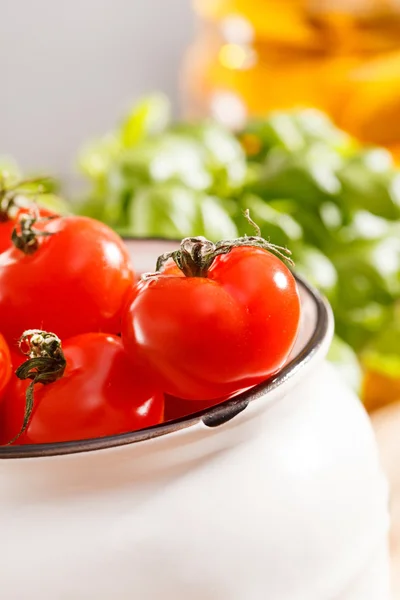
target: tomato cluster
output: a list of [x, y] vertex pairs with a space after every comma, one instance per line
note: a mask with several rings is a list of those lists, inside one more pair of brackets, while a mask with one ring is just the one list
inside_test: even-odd
[[33, 209], [18, 213], [12, 220], [2, 220], [0, 228], [0, 443], [29, 444], [69, 441], [117, 434], [153, 426], [168, 418], [175, 418], [212, 405], [260, 382], [280, 370], [293, 347], [299, 325], [300, 303], [295, 280], [284, 262], [270, 251], [277, 249], [259, 237], [239, 239], [214, 245], [203, 238], [184, 239], [177, 252], [160, 257], [155, 273], [137, 279], [123, 241], [107, 226], [87, 217], [73, 216], [61, 217]]

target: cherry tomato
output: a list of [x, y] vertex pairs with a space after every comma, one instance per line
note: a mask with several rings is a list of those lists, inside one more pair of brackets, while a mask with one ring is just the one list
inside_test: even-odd
[[[134, 296], [123, 318], [122, 338], [128, 353], [139, 353], [158, 374], [165, 392], [184, 399], [205, 401], [228, 395], [261, 382], [282, 368], [294, 344], [299, 326], [300, 302], [295, 280], [291, 272], [279, 258], [262, 247], [253, 246], [242, 237], [240, 245], [230, 247], [226, 253], [210, 252], [210, 243], [200, 237], [182, 241], [179, 257], [184, 272], [172, 269], [170, 261], [166, 262], [167, 270], [155, 274], [137, 285]], [[212, 256], [205, 269], [204, 258]]]
[[[163, 420], [164, 398], [163, 393], [153, 387], [151, 374], [145, 371], [141, 365], [135, 365], [127, 355], [119, 337], [102, 333], [89, 333], [80, 335], [65, 341], [62, 345], [66, 364], [65, 372], [59, 379], [45, 385], [37, 382], [34, 386], [34, 407], [28, 427], [15, 443], [20, 444], [33, 444], [79, 440], [123, 433], [144, 428], [158, 424]], [[19, 380], [15, 375], [4, 400], [2, 410], [3, 422], [0, 426], [2, 443], [6, 443], [14, 438], [20, 430], [23, 422], [25, 406], [25, 394], [29, 382]]]
[[15, 343], [22, 330], [34, 327], [54, 331], [63, 339], [82, 333], [100, 331], [119, 334], [122, 308], [134, 280], [134, 276], [128, 252], [119, 236], [104, 224], [86, 217], [71, 216], [39, 221], [32, 226], [32, 230], [38, 230], [40, 235], [34, 238], [37, 248], [27, 247], [27, 254], [14, 246], [0, 255], [0, 319], [3, 334], [10, 343]]
[[165, 399], [164, 420], [167, 421], [179, 419], [200, 412], [207, 410], [232, 398], [249, 388], [248, 388], [238, 390], [231, 394], [223, 397], [216, 398], [209, 400], [196, 400], [192, 399], [188, 400], [165, 394]]
[[0, 253], [10, 248], [12, 244], [11, 239], [12, 232], [15, 225], [13, 220], [0, 221]]
[[[25, 361], [26, 357], [19, 351], [15, 348], [9, 348], [11, 361], [11, 368], [9, 372], [9, 381], [8, 383], [0, 394], [0, 444], [5, 443], [8, 441], [7, 439], [3, 440], [3, 434], [8, 412], [7, 407], [8, 403], [5, 398], [8, 397], [15, 384], [18, 380], [15, 375], [15, 372], [20, 365]], [[24, 385], [27, 387], [27, 384]]]
[[208, 409], [226, 400], [228, 398], [216, 399], [205, 401], [187, 400], [167, 395], [165, 397], [165, 407], [164, 420], [167, 421], [179, 419]]
[[0, 333], [0, 401], [2, 398], [4, 393], [10, 379], [12, 371], [10, 350], [4, 338]]

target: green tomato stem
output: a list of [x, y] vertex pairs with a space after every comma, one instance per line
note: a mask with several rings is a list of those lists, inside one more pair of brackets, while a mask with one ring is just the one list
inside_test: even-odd
[[[233, 248], [240, 247], [257, 247], [275, 253], [282, 259], [289, 263], [290, 266], [295, 266], [290, 257], [291, 253], [288, 249], [271, 243], [260, 236], [260, 229], [250, 217], [248, 209], [244, 214], [249, 223], [255, 228], [257, 236], [246, 236], [231, 240], [224, 240], [215, 244], [202, 236], [183, 239], [179, 250], [164, 254], [159, 257], [156, 264], [156, 272], [160, 272], [167, 261], [172, 258], [180, 270], [188, 277], [206, 277], [209, 269], [217, 256], [229, 253]], [[146, 274], [145, 278], [151, 277], [153, 274]]]
[[[19, 432], [7, 445], [13, 444], [26, 430], [30, 422], [34, 405], [34, 388], [35, 384], [40, 383], [44, 385], [51, 383], [59, 379], [63, 376], [67, 363], [62, 348], [60, 339], [55, 334], [39, 330], [27, 330], [22, 335], [19, 341], [20, 349], [29, 357], [17, 370], [15, 374], [21, 380], [32, 379], [26, 391], [26, 400], [23, 423]], [[23, 351], [23, 345], [27, 345], [27, 350]]]

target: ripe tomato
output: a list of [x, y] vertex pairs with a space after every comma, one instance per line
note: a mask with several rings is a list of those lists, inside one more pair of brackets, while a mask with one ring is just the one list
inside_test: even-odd
[[[14, 246], [0, 255], [0, 319], [3, 334], [10, 343], [15, 343], [22, 331], [33, 326], [57, 332], [62, 339], [86, 332], [102, 331], [112, 333], [119, 333], [122, 307], [134, 281], [134, 276], [128, 252], [119, 236], [106, 226], [90, 218], [71, 216], [35, 222], [31, 229], [39, 231], [39, 235], [32, 240], [37, 247], [25, 244], [26, 253]], [[30, 237], [29, 228], [23, 232], [26, 241]]]
[[[80, 335], [65, 341], [63, 348], [66, 365], [64, 373], [59, 379], [45, 385], [38, 383], [34, 384], [34, 407], [28, 427], [15, 443], [20, 444], [33, 444], [79, 440], [123, 433], [148, 427], [159, 423], [163, 420], [164, 398], [163, 393], [152, 386], [152, 376], [145, 372], [142, 366], [135, 365], [127, 355], [119, 337], [102, 333], [89, 333]], [[23, 422], [25, 406], [25, 394], [29, 383], [14, 377], [5, 398], [2, 409], [3, 422], [0, 426], [1, 430], [1, 442], [6, 443], [14, 438], [20, 430]]]
[[190, 400], [208, 400], [225, 396], [258, 383], [275, 373], [283, 366], [294, 344], [299, 325], [300, 302], [295, 279], [284, 263], [265, 248], [271, 246], [260, 238], [241, 238], [233, 242], [221, 243], [215, 246], [203, 238], [190, 238], [182, 242], [180, 251], [174, 253], [181, 270], [171, 269], [171, 261], [165, 262], [167, 268], [142, 281], [137, 285], [134, 296], [123, 318], [122, 337], [128, 353], [139, 353], [159, 375], [164, 391], [171, 395]]
[[167, 421], [179, 419], [208, 409], [226, 400], [227, 398], [216, 399], [204, 401], [187, 400], [167, 395], [165, 397], [165, 403], [164, 420]]
[[6, 219], [8, 220], [0, 221], [0, 253], [8, 249], [12, 245], [11, 238], [12, 232], [15, 225], [14, 220]]
[[4, 337], [0, 333], [0, 400], [2, 398], [9, 381], [11, 377], [12, 370], [11, 361], [11, 357], [9, 349]]

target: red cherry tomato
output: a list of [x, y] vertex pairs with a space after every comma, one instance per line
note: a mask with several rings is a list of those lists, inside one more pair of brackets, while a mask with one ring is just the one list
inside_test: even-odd
[[[260, 247], [241, 245], [215, 257], [208, 269], [184, 268], [189, 277], [172, 269], [169, 261], [165, 272], [158, 273], [137, 285], [134, 298], [123, 317], [122, 338], [128, 353], [139, 353], [160, 376], [164, 391], [171, 395], [191, 400], [209, 400], [229, 395], [239, 390], [257, 384], [282, 368], [294, 344], [299, 326], [300, 302], [295, 279], [284, 263], [273, 254]], [[195, 263], [202, 255], [202, 250], [184, 250], [185, 239], [181, 247], [181, 264]], [[196, 238], [188, 241], [201, 245], [203, 241]], [[189, 276], [196, 272], [198, 276]]]
[[[7, 407], [8, 403], [5, 398], [10, 396], [11, 391], [15, 385], [15, 383], [19, 381], [15, 376], [15, 372], [20, 365], [25, 361], [26, 357], [16, 348], [10, 347], [11, 367], [9, 374], [9, 382], [0, 394], [0, 444], [6, 443], [12, 438], [4, 439], [3, 441], [3, 436], [8, 413]], [[25, 387], [27, 387], [28, 383], [25, 383]]]
[[11, 377], [12, 369], [11, 362], [11, 358], [10, 351], [4, 338], [0, 333], [0, 400], [2, 399], [3, 395]]
[[134, 276], [128, 252], [119, 236], [104, 224], [86, 217], [71, 216], [39, 221], [34, 225], [34, 229], [51, 235], [37, 237], [38, 248], [29, 255], [14, 246], [0, 255], [0, 320], [3, 334], [10, 343], [15, 343], [23, 330], [33, 327], [54, 331], [63, 339], [82, 333], [101, 331], [119, 334], [122, 308], [134, 280]]
[[[102, 333], [89, 333], [74, 337], [63, 343], [63, 350], [66, 361], [65, 373], [60, 379], [46, 385], [37, 382], [34, 386], [34, 407], [30, 422], [26, 430], [15, 443], [20, 444], [33, 444], [79, 440], [123, 433], [144, 428], [158, 424], [163, 420], [164, 398], [163, 393], [153, 387], [151, 374], [146, 373], [141, 366], [133, 364], [124, 349], [120, 338], [115, 336]], [[15, 376], [5, 396], [2, 409], [3, 422], [0, 426], [2, 444], [6, 443], [14, 438], [20, 430], [23, 422], [25, 406], [25, 394], [29, 382], [20, 380]]]
[[239, 394], [250, 388], [245, 388], [237, 391], [227, 396], [216, 398], [209, 400], [196, 400], [192, 399], [188, 400], [165, 394], [164, 422], [179, 419], [200, 412], [207, 410], [237, 396]]
[[191, 415], [208, 409], [226, 400], [227, 398], [209, 400], [205, 401], [187, 400], [167, 395], [165, 397], [165, 405], [164, 420], [167, 421], [179, 419]]
[[14, 220], [8, 220], [0, 222], [0, 253], [10, 248], [12, 244], [11, 239], [12, 232], [15, 225]]

